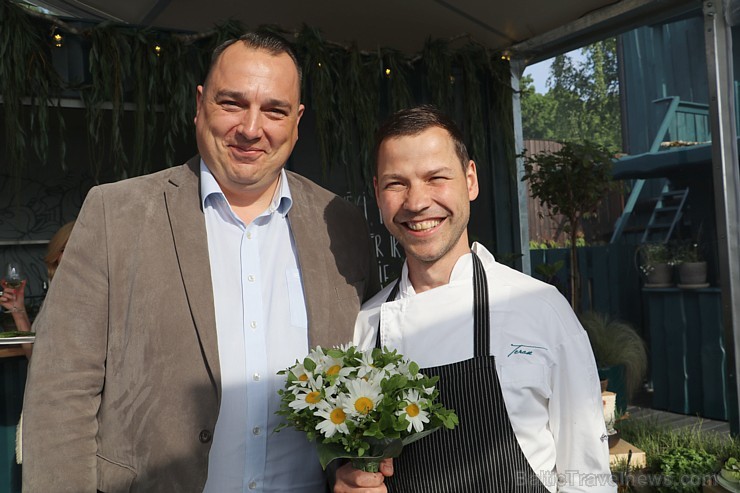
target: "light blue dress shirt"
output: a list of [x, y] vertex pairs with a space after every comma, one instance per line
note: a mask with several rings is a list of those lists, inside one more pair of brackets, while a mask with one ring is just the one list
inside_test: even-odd
[[287, 368], [308, 353], [307, 318], [302, 284], [295, 246], [287, 216], [292, 200], [284, 170], [270, 206], [250, 224], [244, 224], [232, 210], [213, 175], [201, 160], [201, 194], [206, 224], [215, 309], [222, 388], [222, 399], [209, 458], [208, 479], [204, 491], [208, 493], [271, 492], [324, 493], [324, 478], [313, 443], [308, 442], [304, 434], [288, 429], [273, 433], [282, 418], [275, 415], [280, 401], [277, 391], [284, 387], [284, 377], [276, 375], [277, 371]]

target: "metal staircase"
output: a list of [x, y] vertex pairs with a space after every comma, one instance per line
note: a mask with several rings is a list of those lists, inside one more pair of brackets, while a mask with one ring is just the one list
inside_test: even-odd
[[666, 186], [658, 199], [646, 226], [641, 241], [643, 243], [648, 243], [667, 242], [670, 238], [681, 219], [686, 201], [689, 192], [689, 188], [682, 189], [668, 190]]

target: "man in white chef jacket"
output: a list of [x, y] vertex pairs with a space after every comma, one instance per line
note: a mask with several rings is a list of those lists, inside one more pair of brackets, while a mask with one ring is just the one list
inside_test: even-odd
[[[404, 491], [606, 492], [616, 491], [609, 469], [609, 456], [598, 375], [588, 337], [571, 308], [555, 288], [496, 262], [491, 254], [479, 243], [469, 244], [467, 230], [471, 202], [479, 195], [475, 163], [469, 159], [460, 131], [450, 119], [431, 106], [421, 106], [396, 113], [379, 129], [374, 187], [384, 224], [405, 250], [406, 260], [398, 283], [392, 283], [365, 304], [356, 321], [354, 343], [362, 347], [385, 346], [395, 349], [424, 368], [451, 368], [459, 375], [472, 360], [489, 359], [493, 382], [488, 389], [475, 375], [463, 389], [451, 378], [447, 392], [440, 386], [440, 398], [454, 394], [463, 408], [480, 410], [461, 415], [458, 429], [439, 431], [406, 448], [399, 459], [383, 461], [380, 473], [361, 472], [346, 464], [338, 470], [334, 493]], [[432, 442], [432, 436], [446, 441], [468, 426], [474, 432], [461, 442]], [[473, 306], [485, 306], [489, 322], [484, 326], [474, 320]], [[501, 417], [483, 415], [496, 404], [503, 410]], [[491, 461], [473, 461], [482, 453], [490, 453]], [[474, 270], [484, 281], [473, 289]], [[441, 373], [440, 385], [445, 385], [446, 373]], [[442, 466], [446, 473], [433, 476]], [[490, 443], [504, 440], [485, 451]]]

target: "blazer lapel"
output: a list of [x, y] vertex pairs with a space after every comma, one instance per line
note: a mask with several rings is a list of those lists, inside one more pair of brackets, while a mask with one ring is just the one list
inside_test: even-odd
[[303, 284], [304, 297], [306, 304], [308, 327], [309, 347], [318, 346], [331, 347], [329, 330], [330, 326], [326, 321], [318, 319], [323, 311], [321, 306], [326, 300], [321, 281], [326, 276], [322, 271], [325, 261], [322, 255], [322, 249], [316, 246], [313, 232], [320, 231], [322, 224], [318, 221], [323, 219], [323, 211], [317, 209], [310, 194], [306, 192], [302, 183], [295, 179], [289, 171], [287, 175], [291, 194], [293, 198], [292, 206], [288, 215], [290, 223], [291, 232], [295, 241]]
[[196, 156], [180, 169], [181, 173], [172, 175], [165, 193], [167, 209], [184, 286], [202, 350], [212, 378], [219, 400], [221, 396], [220, 373], [214, 303], [210, 268], [205, 220], [200, 201], [200, 182], [199, 175], [200, 157]]

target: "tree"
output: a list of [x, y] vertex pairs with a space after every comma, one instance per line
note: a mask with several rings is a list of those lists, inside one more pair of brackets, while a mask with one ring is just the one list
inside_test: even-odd
[[618, 70], [615, 38], [610, 38], [582, 48], [583, 61], [576, 62], [567, 55], [559, 55], [553, 60], [547, 84], [549, 89], [546, 95], [536, 94], [531, 86], [531, 79], [522, 78], [522, 120], [525, 138], [532, 138], [565, 141], [590, 141], [615, 151], [621, 149], [621, 125], [619, 99]]
[[593, 216], [602, 199], [613, 186], [611, 173], [612, 163], [612, 154], [605, 147], [588, 142], [583, 143], [565, 142], [561, 149], [553, 153], [543, 152], [526, 158], [524, 163], [525, 173], [522, 179], [529, 181], [532, 196], [538, 199], [542, 205], [547, 206], [552, 215], [562, 214], [566, 222], [564, 229], [570, 235], [570, 281], [572, 298], [571, 303], [576, 314], [580, 311], [580, 277], [577, 259], [577, 234], [582, 220]]
[[536, 93], [533, 84], [533, 80], [531, 76], [527, 75], [522, 78], [520, 82], [521, 93], [521, 114], [524, 138], [548, 140], [562, 140], [556, 135], [553, 123], [554, 122], [557, 108], [557, 102], [550, 96]]

